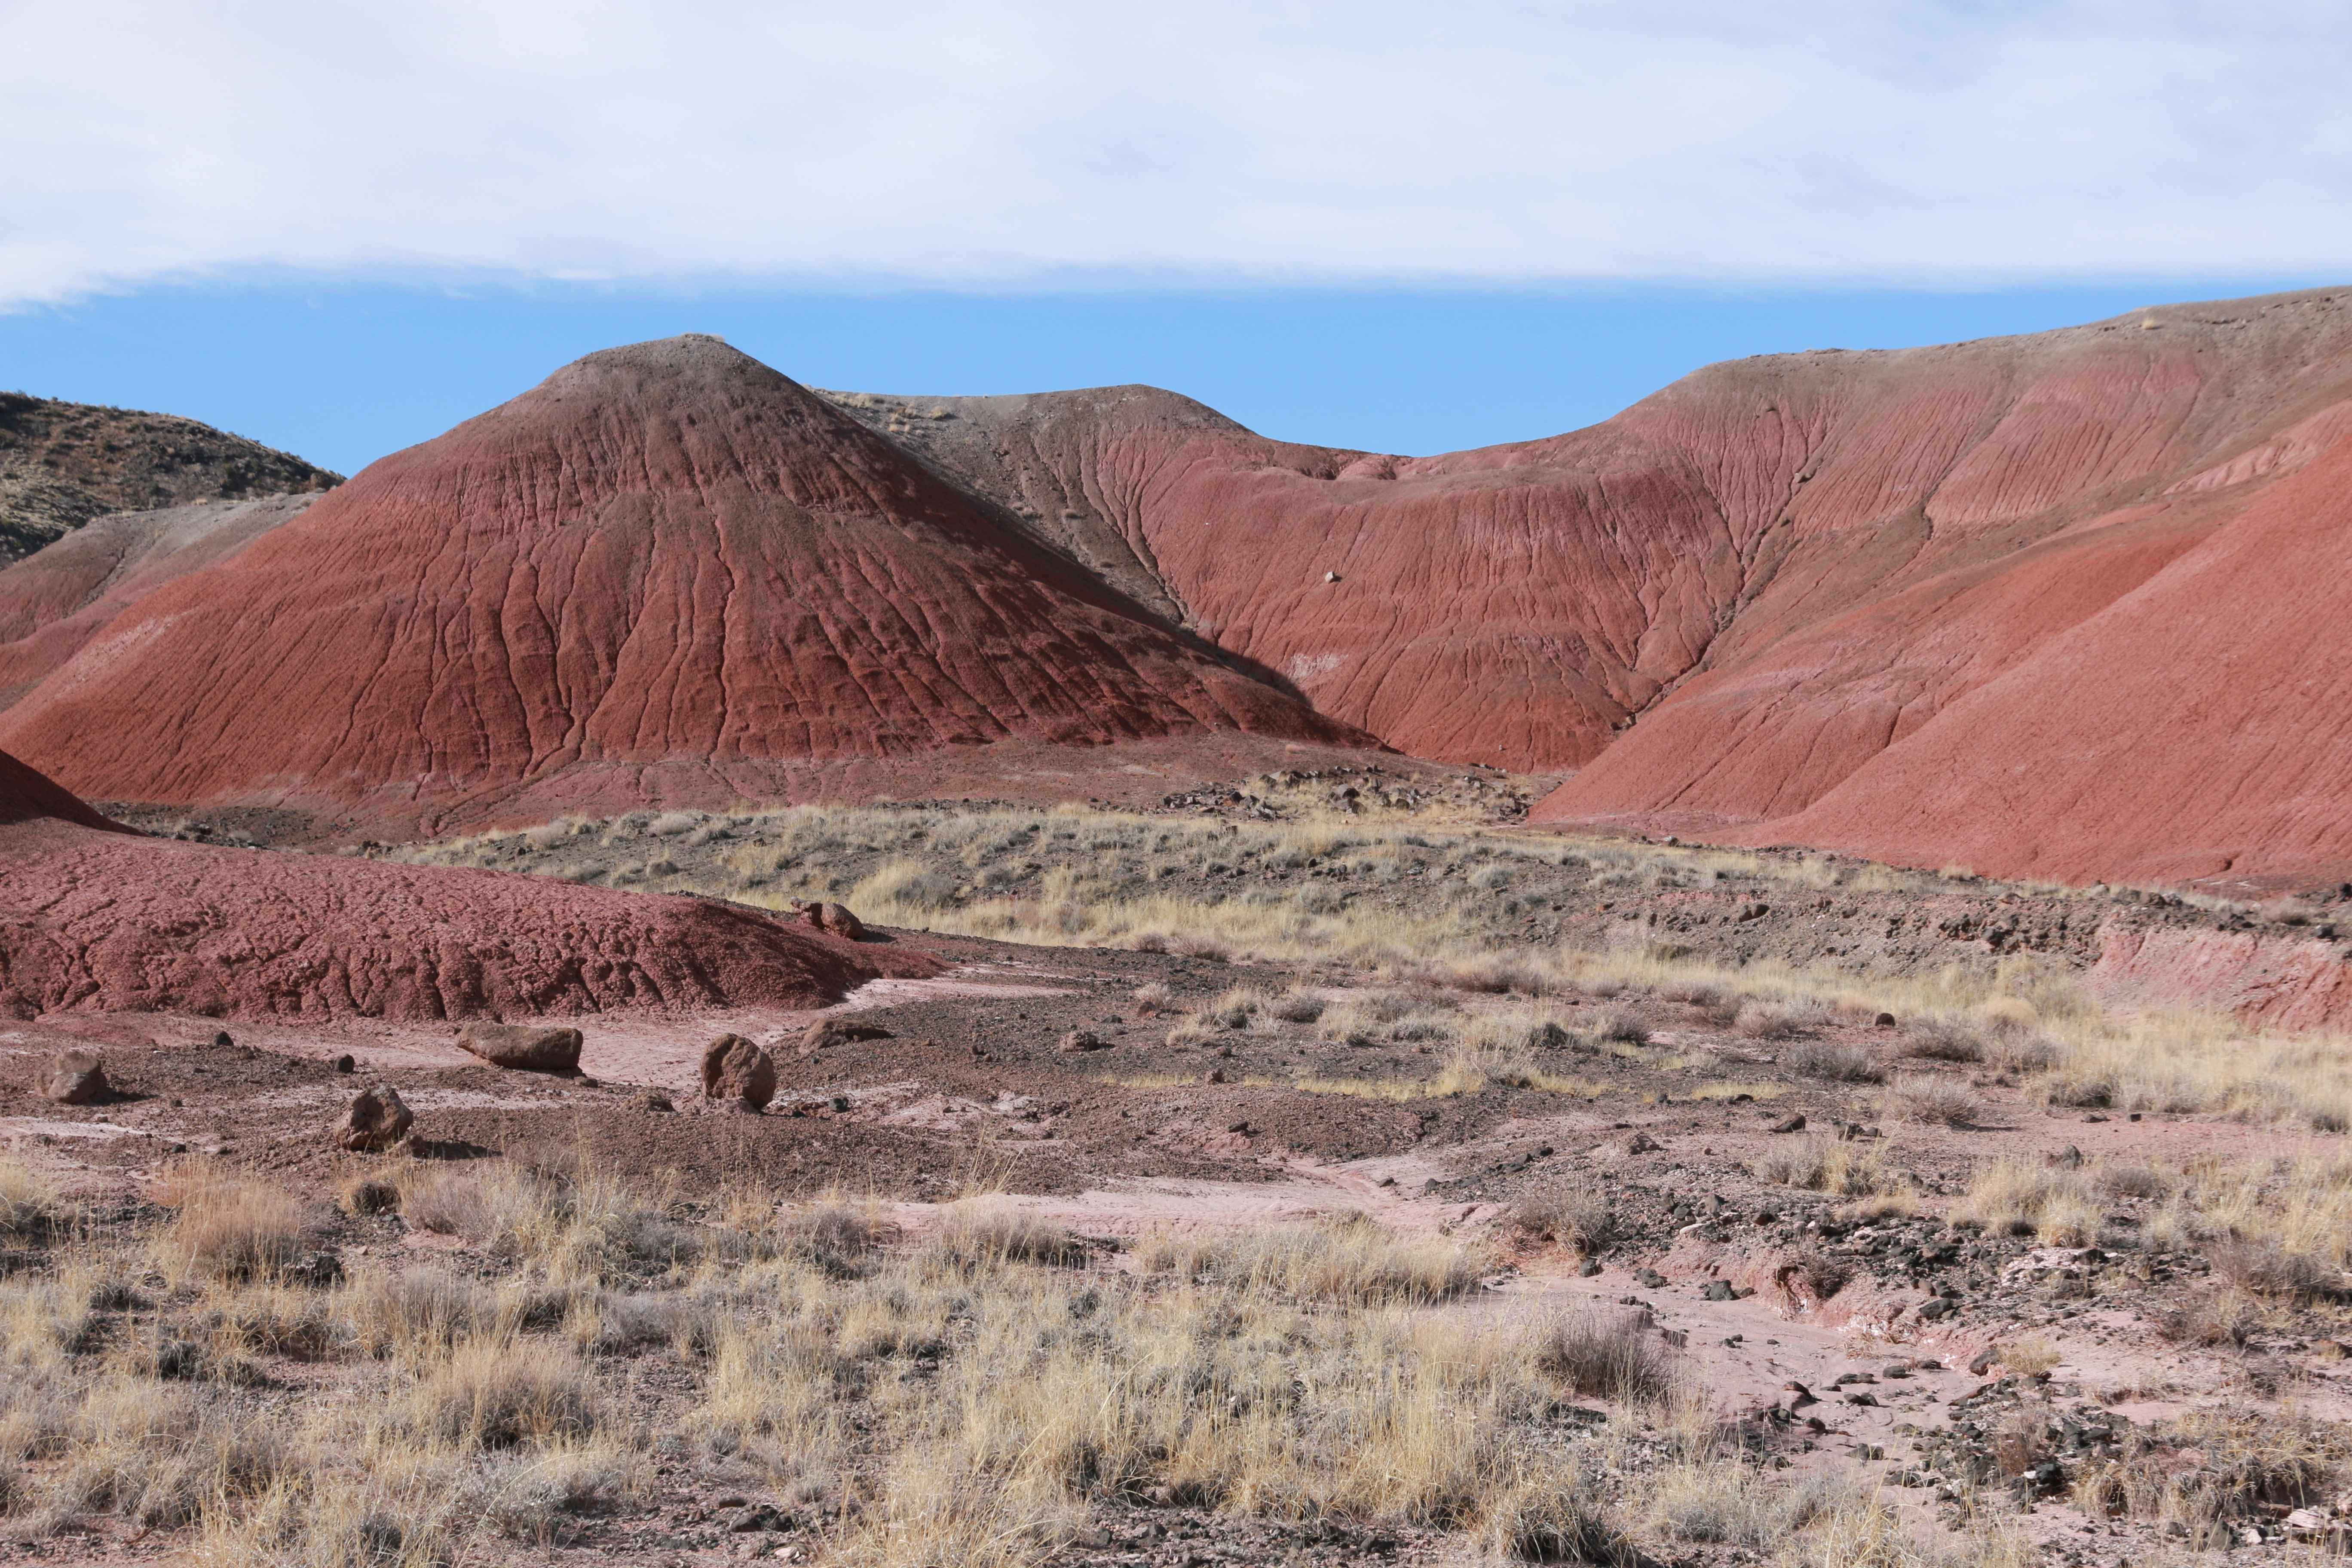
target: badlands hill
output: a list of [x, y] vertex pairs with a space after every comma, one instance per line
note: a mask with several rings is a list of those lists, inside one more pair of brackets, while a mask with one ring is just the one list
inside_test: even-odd
[[886, 757], [1019, 739], [1079, 747], [1219, 731], [1367, 745], [1229, 654], [1159, 619], [784, 377], [710, 337], [688, 337], [591, 354], [516, 399], [430, 442], [384, 459], [299, 515], [191, 571], [184, 548], [150, 561], [155, 583], [126, 602], [89, 592], [88, 569], [37, 561], [9, 575], [40, 578], [47, 609], [22, 609], [30, 588], [1, 593], [0, 623], [41, 619], [53, 647], [23, 650], [11, 675], [34, 683], [0, 719], [7, 744], [99, 799], [354, 807], [381, 816], [537, 791], [528, 810], [625, 810], [650, 800], [761, 798], [779, 792], [777, 766], [815, 758]]
[[105, 820], [39, 773], [0, 752], [0, 1017], [26, 1018], [58, 1011], [167, 1011], [216, 1017], [452, 1019], [763, 1005], [821, 1006], [882, 973], [925, 974], [938, 967], [926, 953], [850, 942], [728, 903], [581, 887], [494, 872], [414, 868], [340, 857], [232, 848], [142, 837]]
[[2011, 875], [2333, 880], [2352, 867], [2352, 822], [2333, 803], [2352, 769], [2339, 677], [2352, 412], [2352, 290], [2159, 309], [2063, 331], [1910, 351], [1769, 356], [1706, 368], [1596, 427], [1548, 440], [1419, 459], [1265, 441], [1196, 404], [1144, 387], [1007, 398], [837, 398], [1125, 589], [1291, 680], [1320, 710], [1415, 755], [1576, 774], [1540, 808], [1538, 820], [1619, 822], [1763, 842], [1795, 841]]
[[0, 563], [20, 558], [107, 512], [164, 508], [192, 501], [320, 491], [340, 482], [340, 477], [278, 450], [179, 416], [49, 400], [0, 392]]
[[1121, 745], [1087, 771], [1054, 761], [1038, 776], [1088, 795], [1126, 759], [1258, 739], [1282, 745], [1384, 743], [1412, 756], [1567, 776], [1537, 819], [1822, 847], [2011, 876], [2305, 884], [2352, 878], [2352, 822], [2334, 806], [2352, 759], [2338, 679], [2352, 416], [2352, 291], [2164, 308], [2053, 332], [1901, 352], [1774, 355], [1705, 368], [1599, 426], [1547, 440], [1421, 458], [1276, 443], [1182, 397], [1142, 386], [979, 399], [812, 393], [708, 338], [595, 353], [512, 403], [380, 464], [295, 517], [225, 512], [129, 520], [0, 574], [1, 742], [98, 800], [334, 807], [343, 823], [520, 821], [561, 811], [793, 796], [811, 760], [895, 759], [917, 773], [835, 773], [829, 793], [997, 794], [1003, 753]]

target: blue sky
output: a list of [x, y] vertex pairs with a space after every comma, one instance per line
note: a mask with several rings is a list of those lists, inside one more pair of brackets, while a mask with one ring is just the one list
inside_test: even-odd
[[1688, 370], [1717, 359], [1813, 347], [1894, 347], [2063, 326], [2165, 300], [2261, 291], [2321, 280], [2253, 278], [1962, 291], [1848, 289], [1740, 294], [1667, 289], [1433, 291], [1336, 289], [1028, 294], [621, 291], [548, 286], [456, 294], [369, 288], [158, 289], [0, 315], [0, 388], [186, 414], [348, 472], [510, 396], [592, 348], [688, 331], [711, 331], [811, 385], [921, 394], [996, 393], [1143, 381], [1184, 392], [1274, 437], [1417, 454], [1549, 435], [1601, 419]]
[[1146, 8], [1081, 0], [910, 0], [861, 9], [821, 0], [0, 0], [0, 386], [183, 411], [348, 468], [499, 400], [585, 349], [685, 329], [716, 331], [799, 378], [886, 390], [983, 392], [1139, 379], [1177, 387], [1276, 436], [1419, 452], [1549, 433], [1597, 418], [1701, 362], [1767, 350], [1912, 343], [2053, 326], [2151, 302], [2352, 279], [2352, 37], [2341, 0], [1201, 0]]

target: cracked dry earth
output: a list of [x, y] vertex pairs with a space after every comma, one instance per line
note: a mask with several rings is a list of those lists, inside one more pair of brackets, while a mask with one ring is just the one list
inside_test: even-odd
[[[2211, 1287], [2209, 1259], [2139, 1240], [2146, 1218], [2120, 1201], [2092, 1246], [2054, 1248], [1944, 1218], [1979, 1162], [2179, 1161], [2275, 1152], [2276, 1133], [2219, 1119], [2049, 1110], [1968, 1067], [1933, 1067], [1983, 1095], [1968, 1127], [1886, 1124], [1868, 1089], [1800, 1078], [1773, 1044], [1734, 1037], [1692, 1006], [1636, 994], [1606, 1004], [1640, 1020], [1647, 1042], [1601, 1044], [1577, 1030], [1604, 1002], [1570, 993], [1548, 1003], [1569, 1026], [1535, 1051], [1552, 1088], [1425, 1092], [1444, 1047], [1398, 1039], [1353, 1044], [1268, 1014], [1176, 1044], [1171, 1024], [1241, 984], [1343, 1001], [1365, 989], [1354, 973], [898, 933], [950, 963], [940, 978], [877, 981], [832, 1011], [888, 1032], [800, 1056], [793, 1044], [818, 1014], [778, 1012], [585, 1021], [581, 1078], [502, 1072], [465, 1055], [439, 1026], [349, 1022], [324, 1026], [119, 1015], [34, 1020], [0, 1032], [0, 1141], [83, 1199], [100, 1230], [147, 1224], [153, 1184], [198, 1162], [287, 1186], [308, 1201], [305, 1243], [353, 1267], [489, 1268], [466, 1240], [334, 1202], [355, 1175], [428, 1158], [462, 1172], [594, 1160], [669, 1193], [689, 1218], [728, 1186], [757, 1182], [792, 1203], [835, 1193], [877, 1206], [905, 1246], [921, 1240], [957, 1195], [982, 1188], [1086, 1241], [1085, 1270], [1128, 1271], [1144, 1237], [1364, 1215], [1399, 1231], [1450, 1236], [1486, 1249], [1486, 1275], [1467, 1299], [1423, 1310], [1489, 1324], [1583, 1310], [1641, 1324], [1760, 1465], [1799, 1472], [1855, 1468], [1931, 1536], [1998, 1496], [2054, 1561], [2131, 1564], [2167, 1542], [2158, 1524], [2087, 1515], [2065, 1499], [2085, 1466], [2205, 1406], [2352, 1418], [2352, 1378], [2328, 1318], [2205, 1346], [2156, 1331]], [[828, 1516], [665, 1459], [649, 1492], [582, 1521], [563, 1543], [514, 1544], [509, 1561], [670, 1563], [823, 1557]], [[1257, 1519], [1150, 1497], [1110, 1503], [1053, 1560], [1073, 1563], [1435, 1562], [1460, 1549], [1435, 1531]], [[1755, 1173], [1809, 1139], [1900, 1169], [1912, 1201], [1857, 1204]], [[697, 1099], [698, 1051], [719, 1030], [745, 1034], [776, 1051], [782, 1088], [764, 1116], [717, 1109]], [[333, 1151], [324, 1133], [356, 1082], [393, 1084], [419, 1118], [412, 1152], [373, 1157]], [[189, 1540], [95, 1515], [47, 1540], [0, 1545], [0, 1560], [175, 1559]], [[66, 1045], [99, 1051], [119, 1092], [110, 1104], [60, 1108], [29, 1091], [34, 1061]], [[1606, 1201], [1611, 1233], [1581, 1252], [1540, 1223], [1549, 1205], [1580, 1193]], [[629, 1396], [656, 1425], [689, 1395], [694, 1374], [654, 1357], [632, 1378]], [[268, 1397], [291, 1398], [332, 1384], [335, 1368], [278, 1358], [261, 1367]], [[1402, 994], [1418, 1016], [1472, 1022], [1496, 999], [1423, 988]], [[1836, 1018], [1815, 1029], [1828, 1044], [1883, 1052], [1885, 1026]], [[1743, 1549], [1683, 1542], [1664, 1556], [1691, 1563], [1752, 1560]], [[1604, 1400], [1559, 1409], [1561, 1442], [1605, 1418]], [[2049, 1433], [2014, 1464], [2001, 1445], [2035, 1420]], [[2232, 1528], [2283, 1539], [2282, 1507]], [[5, 1260], [20, 1276], [46, 1266], [22, 1248]]]

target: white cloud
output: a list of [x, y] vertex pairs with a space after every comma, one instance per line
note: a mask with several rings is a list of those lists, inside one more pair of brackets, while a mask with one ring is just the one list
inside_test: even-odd
[[2352, 256], [2352, 37], [2340, 4], [1924, 4], [1917, 0], [1822, 0], [1805, 5], [1219, 0], [1160, 8], [1045, 0], [898, 0], [890, 5], [696, 0], [383, 0], [370, 6], [269, 0], [0, 0], [0, 306], [173, 279], [247, 273], [1016, 284], [1139, 279], [1189, 282], [1683, 279], [1734, 281], [1974, 280], [2331, 270]]

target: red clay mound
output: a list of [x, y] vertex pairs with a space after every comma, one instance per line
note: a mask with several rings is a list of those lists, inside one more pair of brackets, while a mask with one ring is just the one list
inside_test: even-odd
[[1108, 588], [805, 390], [712, 338], [684, 338], [590, 355], [502, 407], [381, 463], [226, 559], [147, 592], [0, 718], [0, 742], [96, 798], [363, 806], [388, 813], [502, 794], [569, 770], [596, 769], [602, 794], [571, 795], [588, 808], [644, 805], [647, 779], [697, 769], [718, 802], [760, 794], [761, 764], [772, 760], [898, 755], [1015, 737], [1080, 744], [1233, 730], [1356, 745], [1369, 742]]
[[57, 1009], [177, 1011], [220, 1016], [438, 1018], [509, 1018], [635, 1009], [824, 1005], [879, 973], [936, 973], [939, 963], [915, 949], [849, 942], [730, 905], [692, 899], [638, 895], [497, 873], [412, 868], [347, 858], [214, 847], [94, 830], [102, 821], [32, 769], [0, 754], [0, 1015], [22, 1017]]

